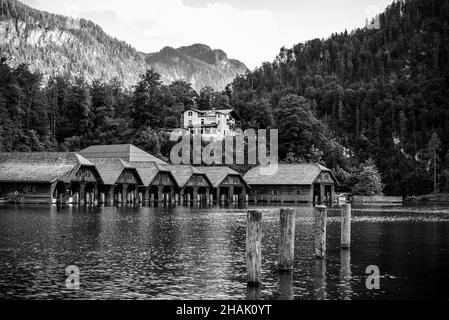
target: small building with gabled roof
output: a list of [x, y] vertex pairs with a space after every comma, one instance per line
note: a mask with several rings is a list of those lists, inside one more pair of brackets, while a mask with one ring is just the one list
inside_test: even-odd
[[231, 202], [246, 201], [249, 187], [243, 178], [242, 175], [237, 172], [226, 166], [203, 166], [195, 168], [206, 174], [212, 184], [213, 189], [212, 192], [213, 196], [213, 200], [217, 202], [223, 202], [227, 201]]
[[251, 193], [250, 200], [254, 201], [269, 202], [283, 202], [306, 203], [315, 205], [322, 204], [332, 205], [335, 197], [335, 185], [339, 184], [331, 170], [319, 164], [311, 163], [305, 163], [301, 164], [279, 164], [276, 172], [271, 175], [264, 175], [259, 166], [248, 171], [244, 178], [246, 182], [251, 188]]
[[212, 185], [207, 175], [194, 167], [189, 165], [158, 165], [159, 167], [167, 169], [171, 171], [176, 181], [178, 187], [177, 192], [179, 195], [180, 200], [179, 201], [180, 203], [191, 202], [210, 202], [210, 194], [212, 187]]
[[118, 158], [90, 158], [89, 160], [95, 165], [100, 175], [103, 182], [100, 189], [100, 202], [108, 204], [130, 202], [136, 202], [138, 198], [138, 190], [139, 186], [143, 186], [142, 180], [136, 169], [123, 160]]
[[96, 193], [99, 184], [103, 183], [99, 173], [92, 162], [75, 153], [56, 153], [33, 152], [29, 153], [0, 153], [0, 198], [8, 201], [20, 203], [51, 203], [57, 201], [64, 203], [71, 202], [75, 203], [94, 202]]
[[162, 164], [167, 164], [164, 161], [131, 144], [124, 144], [120, 145], [97, 145], [91, 146], [78, 153], [87, 159], [96, 158], [100, 158], [107, 159], [105, 158], [121, 159], [127, 162], [152, 162]]
[[143, 202], [147, 204], [149, 203], [160, 202], [170, 203], [174, 201], [175, 193], [178, 188], [179, 188], [171, 170], [166, 166], [153, 162], [129, 162], [129, 165], [135, 168], [142, 180], [143, 184], [139, 189], [139, 199]]

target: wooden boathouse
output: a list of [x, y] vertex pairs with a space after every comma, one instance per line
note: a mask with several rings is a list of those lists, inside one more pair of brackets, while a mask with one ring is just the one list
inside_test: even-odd
[[26, 203], [51, 203], [55, 202], [68, 203], [88, 203], [93, 202], [99, 185], [103, 183], [99, 173], [92, 162], [75, 153], [43, 153], [0, 153], [0, 198], [7, 202]]
[[247, 201], [247, 198], [249, 187], [241, 175], [237, 172], [226, 166], [202, 166], [195, 168], [207, 175], [212, 184], [212, 191], [211, 193], [213, 196], [212, 200], [216, 202], [240, 202]]
[[171, 170], [166, 167], [154, 162], [129, 162], [130, 166], [136, 169], [143, 183], [143, 186], [139, 187], [139, 201], [145, 204], [164, 203], [169, 204], [175, 202], [175, 193], [179, 188]]
[[302, 164], [279, 164], [277, 172], [271, 175], [263, 175], [259, 167], [254, 168], [247, 172], [244, 179], [251, 188], [250, 201], [257, 202], [277, 202], [306, 203], [315, 205], [324, 204], [331, 206], [334, 202], [335, 196], [335, 186], [339, 183], [331, 170], [319, 164], [308, 163]]
[[138, 187], [144, 185], [136, 169], [131, 166], [126, 162], [124, 160], [111, 158], [91, 158], [90, 160], [96, 167], [104, 184], [100, 185], [99, 198], [99, 202], [108, 204], [129, 203], [133, 203], [138, 201]]
[[189, 203], [209, 203], [212, 186], [211, 182], [205, 173], [189, 165], [157, 165], [160, 167], [167, 169], [171, 171], [178, 187], [176, 194], [176, 198], [180, 198], [175, 200], [180, 204]]

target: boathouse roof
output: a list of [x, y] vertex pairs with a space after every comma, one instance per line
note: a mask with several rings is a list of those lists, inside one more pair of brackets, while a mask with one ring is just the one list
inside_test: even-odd
[[201, 172], [205, 173], [211, 182], [213, 187], [216, 188], [229, 176], [237, 176], [241, 179], [242, 183], [246, 185], [246, 183], [243, 178], [239, 173], [232, 169], [226, 166], [202, 166], [200, 167], [195, 167]]
[[207, 175], [196, 168], [192, 166], [188, 165], [159, 165], [159, 167], [167, 169], [171, 171], [176, 182], [178, 186], [178, 187], [182, 188], [188, 183], [192, 176], [197, 175], [205, 176], [204, 177], [210, 185], [211, 184], [212, 184]]
[[34, 152], [32, 153], [0, 153], [0, 181], [7, 182], [24, 182], [47, 183], [52, 183], [57, 181], [70, 182], [73, 176], [81, 166], [96, 167], [93, 163], [77, 153], [56, 153]]
[[260, 170], [261, 167], [254, 168], [248, 171], [244, 177], [244, 179], [248, 185], [312, 185], [317, 179], [322, 172], [328, 172], [336, 184], [338, 182], [331, 170], [319, 164], [313, 163], [304, 163], [302, 164], [278, 164], [278, 169], [276, 173], [271, 175], [263, 175]]
[[176, 182], [176, 180], [171, 170], [166, 166], [153, 162], [129, 162], [128, 164], [132, 167], [136, 168], [137, 171], [144, 185], [147, 186], [151, 185], [158, 174], [158, 173], [162, 172], [169, 173], [172, 177], [175, 182]]
[[79, 152], [83, 156], [88, 159], [95, 158], [113, 158], [120, 159], [124, 160], [128, 162], [153, 162], [163, 164], [167, 163], [158, 158], [131, 144], [124, 144], [122, 145], [97, 145], [91, 146]]
[[88, 160], [90, 160], [96, 167], [102, 179], [104, 184], [108, 185], [112, 185], [116, 184], [121, 175], [122, 175], [123, 171], [127, 169], [135, 172], [138, 179], [139, 184], [142, 185], [142, 180], [136, 169], [129, 164], [125, 161], [121, 159], [113, 158], [92, 158]]

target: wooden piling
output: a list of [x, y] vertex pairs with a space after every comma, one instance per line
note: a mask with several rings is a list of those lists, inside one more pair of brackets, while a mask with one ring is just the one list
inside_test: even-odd
[[251, 210], [247, 212], [246, 240], [246, 261], [247, 267], [248, 285], [253, 286], [258, 286], [261, 282], [261, 268], [262, 252], [261, 248], [262, 232], [262, 213], [259, 211]]
[[346, 204], [341, 207], [341, 248], [346, 249], [350, 248], [351, 242], [351, 206], [350, 204]]
[[291, 209], [284, 208], [280, 210], [280, 224], [279, 247], [279, 270], [283, 271], [293, 270], [294, 256], [295, 229], [295, 210]]
[[327, 210], [326, 206], [321, 205], [315, 207], [315, 222], [314, 226], [315, 242], [315, 254], [318, 259], [324, 258], [326, 254], [326, 230]]

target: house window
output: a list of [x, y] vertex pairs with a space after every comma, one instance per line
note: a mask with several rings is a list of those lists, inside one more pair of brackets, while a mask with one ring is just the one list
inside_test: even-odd
[[297, 190], [297, 195], [300, 196], [301, 194], [301, 190]]
[[277, 190], [273, 190], [272, 192], [272, 196], [273, 195], [277, 196], [278, 195], [278, 191]]
[[189, 117], [193, 116], [193, 112], [189, 112], [188, 115]]
[[204, 119], [201, 119], [201, 124], [204, 125], [205, 121]]
[[36, 191], [36, 187], [34, 186], [26, 186], [26, 192], [29, 193], [35, 193]]

